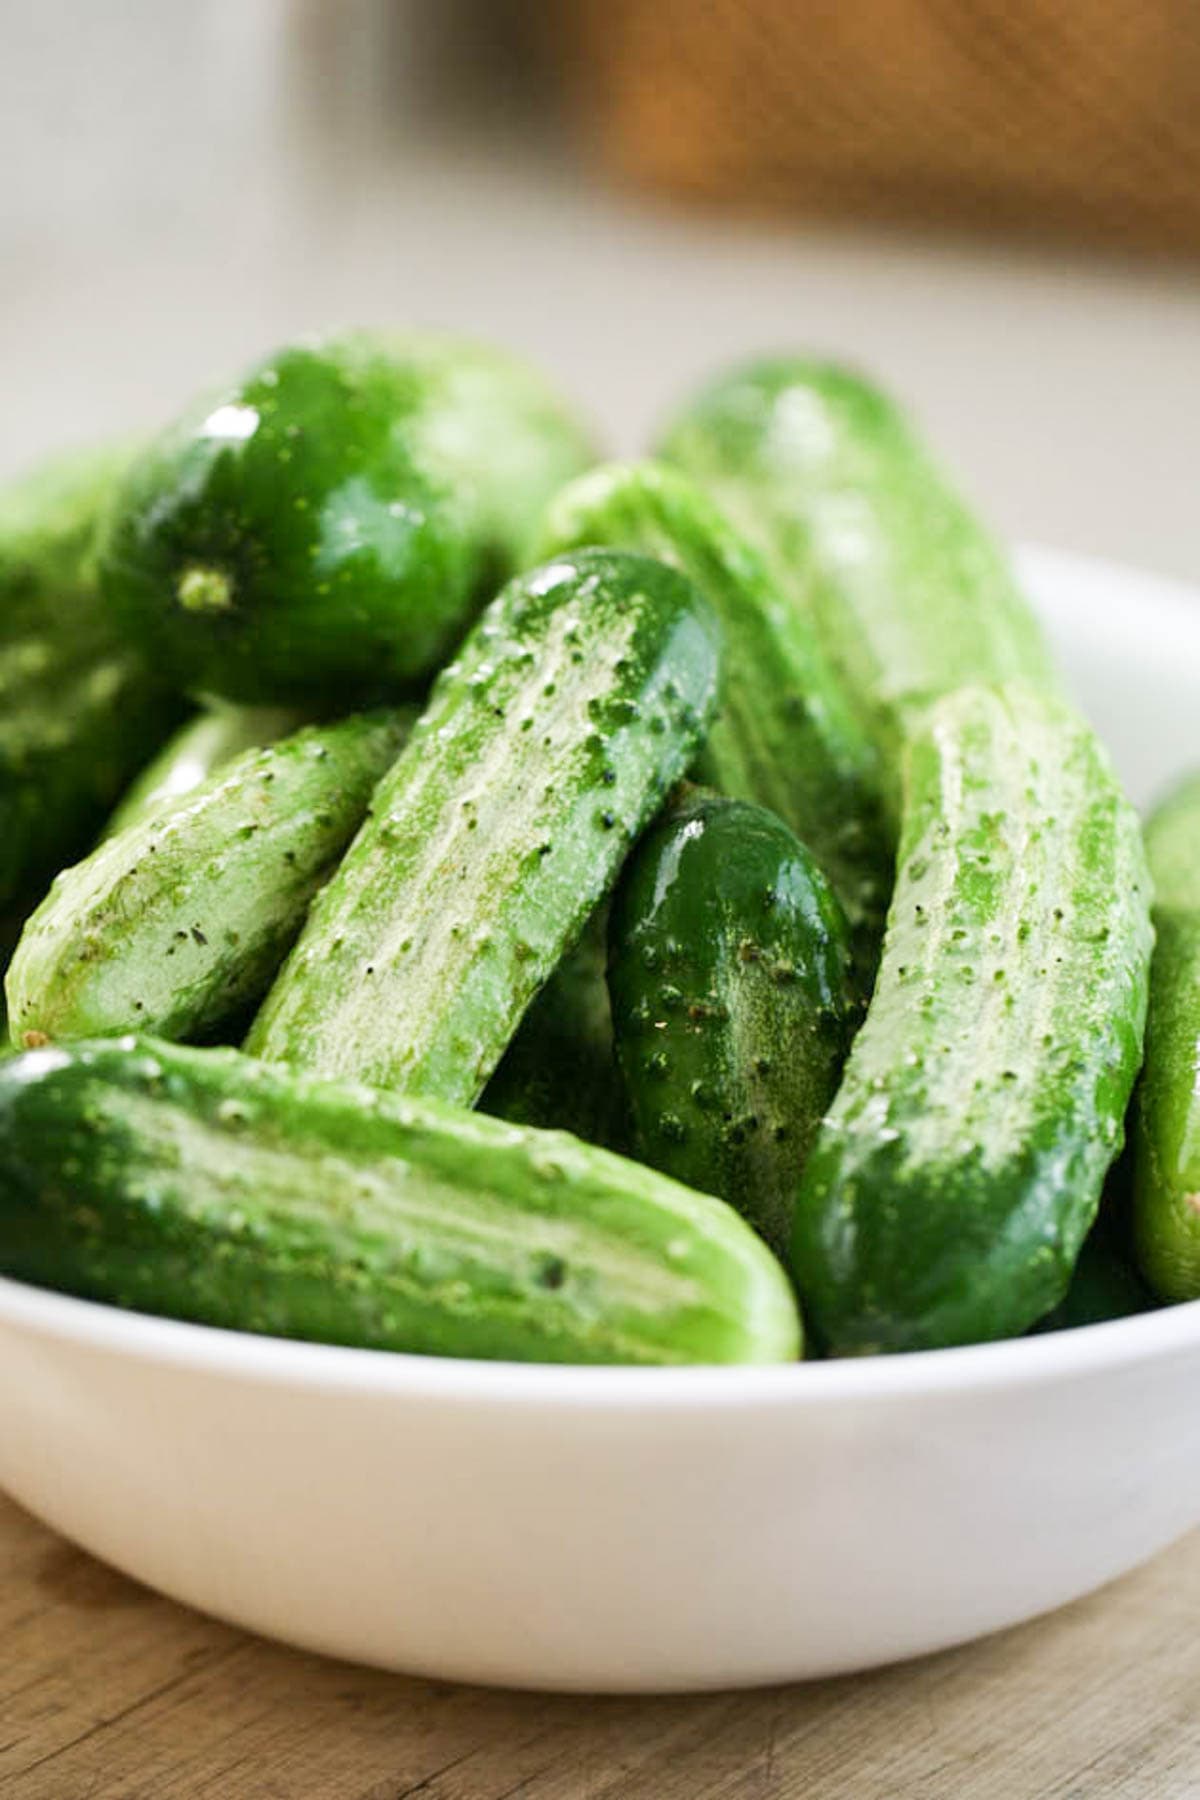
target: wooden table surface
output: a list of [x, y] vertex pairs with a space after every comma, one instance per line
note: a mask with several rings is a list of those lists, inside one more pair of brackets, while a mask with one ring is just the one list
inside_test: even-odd
[[1143, 1570], [1048, 1619], [918, 1663], [807, 1686], [695, 1697], [595, 1699], [495, 1692], [390, 1676], [287, 1651], [178, 1607], [88, 1558], [0, 1497], [0, 1792], [6, 1800], [409, 1800], [837, 1800], [1195, 1800], [1200, 1794], [1200, 1533]]

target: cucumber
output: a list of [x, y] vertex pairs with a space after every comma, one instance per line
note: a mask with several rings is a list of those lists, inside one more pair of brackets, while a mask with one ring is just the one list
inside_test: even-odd
[[792, 1246], [793, 1272], [817, 1334], [836, 1355], [928, 1348], [1020, 1334], [1061, 1301], [1096, 1209], [1106, 1170], [1122, 1146], [1124, 1115], [1141, 1055], [1150, 949], [1149, 882], [1138, 824], [1092, 731], [1062, 701], [1012, 685], [965, 689], [938, 702], [909, 746], [897, 878], [874, 996], [801, 1181]]
[[1038, 1333], [1077, 1328], [1131, 1316], [1155, 1309], [1156, 1301], [1124, 1254], [1112, 1229], [1104, 1229], [1102, 1218], [1083, 1244], [1068, 1289], [1061, 1303], [1033, 1328]]
[[28, 902], [56, 869], [85, 849], [130, 776], [155, 750], [182, 710], [119, 637], [100, 596], [94, 567], [98, 523], [133, 452], [118, 446], [70, 453], [47, 463], [0, 491], [0, 908]]
[[108, 624], [95, 573], [96, 536], [103, 516], [136, 451], [132, 444], [112, 444], [73, 450], [46, 460], [0, 489], [0, 644], [33, 638], [59, 638], [95, 630]]
[[378, 788], [370, 817], [320, 898], [251, 1031], [246, 1048], [259, 1056], [468, 1104], [477, 1100], [530, 1003], [611, 885], [629, 845], [697, 751], [716, 699], [719, 628], [704, 600], [684, 577], [651, 559], [625, 552], [582, 551], [518, 577], [502, 591], [441, 677], [403, 755]]
[[163, 804], [60, 875], [27, 924], [5, 980], [11, 1033], [17, 1043], [105, 1035], [142, 1027], [171, 1038], [208, 1035], [262, 997], [302, 923], [310, 900], [361, 823], [377, 781], [396, 757], [412, 715], [389, 711], [302, 730], [273, 747], [245, 753], [190, 794]]
[[759, 556], [685, 475], [661, 463], [603, 465], [570, 484], [552, 503], [540, 537], [540, 553], [550, 556], [587, 544], [609, 544], [644, 551], [682, 570], [710, 600], [723, 630], [721, 707], [698, 764], [697, 778], [722, 792], [769, 807], [804, 841], [832, 881], [860, 941], [868, 976], [877, 953], [891, 879], [892, 843], [877, 800], [881, 782], [876, 752], [852, 714], [807, 617], [785, 601]]
[[0, 1268], [8, 1276], [122, 1306], [239, 1330], [370, 1348], [462, 1357], [577, 1363], [777, 1362], [797, 1356], [800, 1332], [794, 1300], [781, 1267], [728, 1207], [562, 1134], [525, 1130], [457, 1108], [314, 1079], [225, 1050], [200, 1050], [129, 1037], [34, 1052], [0, 1066]]
[[733, 1204], [777, 1251], [786, 1248], [799, 1177], [825, 1109], [832, 1100], [859, 1010], [852, 990], [849, 927], [834, 892], [813, 859], [781, 819], [747, 802], [693, 790], [665, 813], [640, 842], [624, 870], [611, 910], [609, 979], [616, 1046], [639, 1156], [652, 1167]]
[[1156, 892], [1155, 917], [1158, 938], [1152, 968], [1145, 1066], [1138, 1094], [1134, 1148], [1134, 1236], [1139, 1263], [1150, 1285], [1164, 1300], [1177, 1301], [1200, 1298], [1200, 772], [1182, 784], [1150, 817], [1144, 834]]
[[879, 750], [885, 802], [898, 814], [901, 746], [930, 701], [965, 684], [1022, 680], [1056, 692], [1057, 681], [1040, 631], [1000, 550], [947, 483], [895, 405], [871, 383], [842, 367], [796, 356], [757, 361], [722, 375], [687, 406], [665, 435], [660, 453], [692, 474], [763, 553], [776, 582], [813, 628], [863, 730]]
[[215, 705], [199, 713], [176, 733], [131, 784], [106, 826], [104, 836], [109, 838], [153, 812], [161, 804], [172, 803], [197, 788], [231, 760], [246, 751], [267, 746], [304, 724], [301, 716], [291, 709]]
[[565, 956], [529, 1008], [480, 1099], [480, 1110], [515, 1123], [565, 1130], [591, 1143], [617, 1150], [626, 1149], [627, 1130], [624, 1101], [615, 1065], [611, 1011], [605, 973], [607, 950], [607, 906], [595, 913], [578, 944]]
[[497, 351], [438, 338], [359, 332], [285, 345], [221, 395], [204, 401], [144, 452], [124, 486], [101, 559], [106, 592], [129, 632], [182, 686], [236, 700], [329, 708], [391, 697], [424, 681], [444, 659], [481, 603], [518, 563], [548, 495], [591, 460], [589, 441], [535, 374]]
[[138, 655], [114, 647], [99, 634], [82, 630], [71, 638], [32, 636], [0, 644], [0, 907], [41, 890], [54, 871], [87, 849], [134, 772], [151, 757], [180, 718], [182, 703], [153, 680]]

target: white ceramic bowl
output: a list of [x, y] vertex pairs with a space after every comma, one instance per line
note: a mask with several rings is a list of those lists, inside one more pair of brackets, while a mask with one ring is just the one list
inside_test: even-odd
[[[776, 1369], [602, 1370], [460, 1363], [281, 1342], [152, 1319], [0, 1281], [0, 1481], [27, 1507], [95, 1553], [163, 1591], [236, 1623], [306, 1647], [392, 1668], [471, 1681], [588, 1690], [689, 1689], [827, 1675], [939, 1648], [1049, 1610], [1127, 1570], [1200, 1520], [1200, 1304], [1057, 1335], [954, 1351]], [[1200, 755], [1200, 597], [1146, 576], [1063, 555], [1029, 551], [1023, 567], [1065, 662], [1139, 801]]]

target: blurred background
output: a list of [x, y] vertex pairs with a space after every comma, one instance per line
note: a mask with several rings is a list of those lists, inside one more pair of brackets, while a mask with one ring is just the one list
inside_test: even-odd
[[501, 339], [541, 360], [591, 411], [617, 451], [636, 451], [663, 412], [708, 368], [758, 349], [801, 347], [834, 351], [871, 367], [910, 402], [969, 490], [1001, 529], [1200, 578], [1200, 8], [1186, 0], [470, 0], [0, 0], [0, 475], [61, 443], [155, 423], [285, 335], [339, 323], [432, 323]]

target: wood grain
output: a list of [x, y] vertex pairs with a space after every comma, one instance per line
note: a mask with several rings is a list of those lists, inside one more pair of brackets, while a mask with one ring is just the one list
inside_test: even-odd
[[702, 1697], [588, 1699], [493, 1692], [389, 1676], [286, 1651], [182, 1609], [92, 1561], [0, 1497], [0, 1790], [7, 1800], [443, 1800], [957, 1800], [1194, 1800], [1200, 1793], [1200, 1534], [1102, 1593], [1041, 1622], [917, 1663], [809, 1686]]

